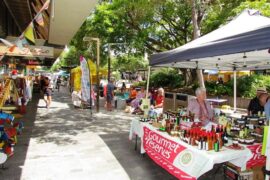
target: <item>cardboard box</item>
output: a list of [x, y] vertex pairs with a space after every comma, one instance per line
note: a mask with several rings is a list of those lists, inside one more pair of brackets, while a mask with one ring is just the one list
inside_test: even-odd
[[252, 168], [253, 174], [253, 180], [264, 180], [265, 179], [264, 174], [262, 168], [263, 167], [254, 167], [256, 168]]
[[235, 169], [227, 164], [225, 164], [224, 167], [224, 177], [225, 175], [226, 179], [231, 180], [256, 180], [258, 179], [253, 179], [253, 171], [248, 171], [238, 172], [237, 169]]
[[264, 167], [259, 166], [252, 168], [246, 171], [241, 172], [241, 168], [238, 167], [230, 163], [226, 163], [225, 165], [224, 163], [224, 173], [225, 177], [229, 179], [230, 180], [263, 180], [265, 179], [264, 174], [262, 168]]

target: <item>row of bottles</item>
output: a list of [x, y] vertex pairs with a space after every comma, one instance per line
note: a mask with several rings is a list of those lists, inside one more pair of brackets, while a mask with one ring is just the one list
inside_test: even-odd
[[199, 150], [206, 150], [206, 151], [210, 150], [214, 150], [217, 152], [222, 148], [224, 144], [228, 143], [228, 136], [225, 129], [221, 126], [217, 126], [217, 128], [213, 128], [212, 131], [208, 132], [200, 128], [193, 128], [189, 130], [185, 130], [180, 133], [180, 139], [185, 142], [193, 146], [197, 146]]

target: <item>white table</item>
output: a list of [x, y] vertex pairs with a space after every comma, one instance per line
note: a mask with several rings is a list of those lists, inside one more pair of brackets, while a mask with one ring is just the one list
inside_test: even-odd
[[[218, 164], [226, 162], [229, 162], [239, 167], [243, 170], [245, 170], [247, 161], [254, 155], [251, 152], [248, 148], [241, 150], [233, 150], [223, 147], [221, 151], [217, 152], [211, 151], [206, 151], [200, 150], [196, 147], [190, 145], [180, 140], [179, 138], [171, 136], [165, 132], [160, 132], [154, 127], [148, 123], [141, 122], [136, 119], [131, 122], [131, 125], [129, 137], [130, 141], [134, 135], [141, 138], [141, 153], [146, 153], [151, 156], [144, 147], [144, 131], [145, 127], [153, 132], [160, 137], [164, 138], [172, 142], [179, 144], [180, 147], [186, 148], [185, 151], [191, 151], [194, 156], [193, 161], [189, 166], [184, 166], [179, 164], [175, 164], [179, 159], [174, 161], [174, 165], [179, 169], [188, 174], [196, 179], [207, 172], [213, 169], [214, 164]], [[153, 156], [160, 159], [162, 158], [158, 157], [157, 153]], [[178, 154], [175, 159], [179, 158]], [[151, 153], [155, 153], [153, 149]], [[157, 161], [152, 158], [155, 162]], [[164, 168], [168, 171], [168, 169]], [[162, 167], [162, 162], [161, 165]]]
[[220, 109], [220, 111], [226, 115], [226, 116], [234, 118], [241, 118], [243, 114], [244, 115], [248, 115], [245, 113], [239, 113], [235, 112], [232, 110], [228, 110]]
[[210, 102], [216, 103], [220, 104], [219, 103], [227, 102], [227, 99], [216, 99], [213, 98], [209, 99], [205, 99]]

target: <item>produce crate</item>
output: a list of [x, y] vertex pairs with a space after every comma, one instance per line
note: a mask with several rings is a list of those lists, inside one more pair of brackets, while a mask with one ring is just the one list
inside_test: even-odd
[[247, 171], [239, 172], [238, 170], [231, 166], [227, 164], [226, 164], [223, 166], [224, 170], [224, 176], [225, 176], [227, 180], [256, 180], [254, 179], [253, 178], [253, 171]]

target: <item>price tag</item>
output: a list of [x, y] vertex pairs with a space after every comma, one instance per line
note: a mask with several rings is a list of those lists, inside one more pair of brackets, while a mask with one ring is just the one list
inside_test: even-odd
[[224, 126], [222, 127], [226, 127], [226, 126], [228, 122], [226, 117], [224, 116], [220, 116], [219, 119], [219, 124], [222, 125]]
[[239, 137], [243, 138], [245, 133], [245, 131], [241, 130], [239, 133]]

